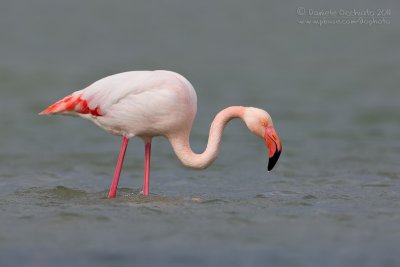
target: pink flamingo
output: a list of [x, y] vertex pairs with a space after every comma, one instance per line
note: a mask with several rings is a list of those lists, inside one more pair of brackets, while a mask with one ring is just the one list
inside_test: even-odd
[[123, 140], [111, 186], [109, 191], [108, 198], [116, 197], [117, 188], [125, 153], [129, 139], [135, 136], [139, 137], [145, 142], [145, 156], [143, 194], [147, 196], [149, 192], [151, 140], [156, 136], [164, 136], [169, 140], [176, 155], [185, 166], [195, 168], [206, 168], [216, 159], [225, 125], [233, 118], [241, 118], [252, 133], [264, 140], [269, 151], [268, 171], [272, 169], [279, 158], [282, 148], [280, 140], [273, 126], [272, 119], [266, 111], [253, 107], [231, 106], [219, 112], [216, 116], [211, 125], [207, 147], [203, 153], [199, 154], [194, 153], [190, 147], [189, 138], [192, 125], [197, 109], [197, 98], [195, 90], [188, 80], [179, 74], [169, 71], [156, 70], [158, 71], [134, 71], [121, 73], [106, 77], [95, 82], [83, 90], [77, 91], [50, 106], [39, 114], [56, 114], [78, 116], [91, 121], [111, 134], [123, 136]]

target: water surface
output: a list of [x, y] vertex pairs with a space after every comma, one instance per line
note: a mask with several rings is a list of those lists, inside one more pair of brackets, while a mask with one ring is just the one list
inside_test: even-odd
[[[399, 120], [400, 78], [398, 4], [388, 1], [382, 6], [367, 2], [362, 6], [354, 4], [351, 8], [390, 8], [392, 13], [390, 25], [333, 25], [324, 27], [298, 24], [297, 4], [229, 1], [188, 3], [178, 1], [148, 2], [71, 1], [63, 3], [42, 0], [21, 2], [5, 1], [0, 11], [0, 266], [133, 266], [142, 264], [160, 266], [399, 266], [400, 224], [400, 133]], [[140, 139], [130, 142], [120, 183], [119, 196], [114, 200], [106, 199], [121, 140], [102, 131], [89, 122], [69, 117], [40, 117], [37, 113], [56, 100], [106, 75], [134, 69], [170, 69], [180, 72], [192, 82], [197, 91], [199, 106], [191, 140], [194, 151], [203, 151], [207, 140], [208, 128], [216, 112], [229, 105], [248, 105], [267, 109], [272, 116], [284, 148], [280, 161], [272, 172], [267, 172], [267, 152], [263, 142], [250, 134], [241, 122], [235, 120], [226, 128], [219, 158], [209, 169], [200, 171], [182, 168], [166, 139], [154, 139], [152, 158], [151, 197], [140, 196], [144, 148]], [[306, 8], [350, 8], [348, 1], [335, 2], [335, 6], [324, 6], [310, 0], [302, 5]]]

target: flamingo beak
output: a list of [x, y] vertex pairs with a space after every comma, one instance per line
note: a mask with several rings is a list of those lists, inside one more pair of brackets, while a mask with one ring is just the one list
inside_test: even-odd
[[275, 130], [272, 126], [269, 126], [265, 128], [265, 135], [264, 137], [266, 145], [268, 148], [269, 154], [268, 171], [272, 170], [278, 160], [282, 150], [282, 147], [281, 142]]

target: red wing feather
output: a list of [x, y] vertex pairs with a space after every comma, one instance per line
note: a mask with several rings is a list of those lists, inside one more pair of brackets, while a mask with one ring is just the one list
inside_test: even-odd
[[39, 113], [40, 115], [49, 114], [47, 115], [56, 114], [69, 113], [74, 112], [82, 114], [91, 114], [94, 116], [102, 116], [99, 106], [93, 109], [90, 109], [86, 100], [81, 98], [80, 96], [79, 96], [70, 95], [60, 100]]

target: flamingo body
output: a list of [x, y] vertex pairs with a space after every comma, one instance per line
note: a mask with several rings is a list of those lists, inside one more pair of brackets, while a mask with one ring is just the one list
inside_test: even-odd
[[166, 136], [171, 133], [191, 128], [197, 109], [197, 97], [193, 86], [182, 76], [176, 73], [168, 71], [132, 71], [117, 74], [103, 78], [84, 89], [73, 93], [46, 109], [40, 114], [58, 114], [79, 116], [92, 121], [105, 130], [113, 134], [131, 137], [136, 136], [148, 139], [152, 137], [161, 135]]
[[197, 98], [195, 90], [188, 80], [178, 73], [168, 71], [159, 70], [155, 71], [134, 71], [121, 73], [106, 77], [95, 82], [84, 89], [75, 92], [50, 106], [39, 114], [45, 114], [52, 115], [56, 114], [78, 116], [92, 121], [109, 133], [124, 136], [121, 149], [109, 194], [110, 199], [115, 197], [121, 169], [129, 139], [136, 136], [141, 138], [145, 143], [145, 155], [143, 195], [149, 195], [150, 159], [151, 141], [154, 136], [164, 136], [169, 140], [176, 154], [184, 165], [195, 168], [204, 168], [210, 165], [217, 156], [224, 127], [232, 118], [241, 118], [252, 133], [264, 139], [269, 151], [269, 160], [268, 170], [272, 169], [279, 157], [282, 146], [273, 126], [272, 119], [266, 111], [257, 108], [236, 106], [227, 108], [218, 113], [211, 125], [208, 144], [204, 152], [200, 154], [195, 153], [190, 149], [189, 137], [192, 125], [197, 109]]

